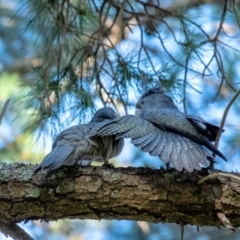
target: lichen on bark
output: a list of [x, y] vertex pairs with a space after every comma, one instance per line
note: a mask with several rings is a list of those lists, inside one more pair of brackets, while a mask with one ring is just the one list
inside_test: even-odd
[[183, 172], [179, 172], [172, 170], [167, 171], [163, 169], [137, 168], [130, 167], [126, 168], [118, 168], [96, 167], [91, 166], [85, 167], [63, 168], [58, 171], [39, 184], [33, 181], [32, 176], [34, 165], [22, 164], [2, 164], [0, 168], [0, 216], [4, 221], [11, 222], [20, 222], [25, 220], [42, 219], [47, 221], [65, 218], [78, 219], [117, 219], [142, 220], [152, 222], [172, 222], [186, 224], [214, 226], [218, 226], [222, 225], [217, 216], [217, 212], [222, 212], [231, 220], [232, 224], [236, 227], [240, 226], [240, 182], [236, 179], [221, 176], [213, 179], [210, 179], [199, 185], [197, 183], [201, 177], [207, 174], [207, 171], [193, 173]]

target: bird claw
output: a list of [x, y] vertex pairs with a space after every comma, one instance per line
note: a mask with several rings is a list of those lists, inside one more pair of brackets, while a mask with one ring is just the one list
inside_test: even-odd
[[114, 165], [110, 163], [105, 163], [101, 166], [109, 168], [114, 168]]
[[168, 161], [166, 164], [166, 171], [170, 170], [170, 163]]

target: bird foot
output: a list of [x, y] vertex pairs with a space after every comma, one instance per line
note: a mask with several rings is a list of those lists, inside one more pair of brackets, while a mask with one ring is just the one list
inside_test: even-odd
[[110, 163], [105, 163], [101, 166], [109, 168], [114, 168], [114, 165]]
[[168, 163], [170, 162], [166, 163], [166, 171], [170, 170], [170, 163]]

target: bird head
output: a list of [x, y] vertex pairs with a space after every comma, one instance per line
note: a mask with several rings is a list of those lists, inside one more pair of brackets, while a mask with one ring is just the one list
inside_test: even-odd
[[108, 120], [112, 120], [120, 116], [111, 108], [109, 107], [104, 107], [100, 109], [94, 114], [94, 115], [91, 121], [92, 122], [101, 122], [108, 119]]
[[148, 90], [141, 96], [136, 105], [135, 115], [138, 116], [140, 115], [142, 110], [149, 110], [155, 108], [161, 108], [172, 107], [176, 108], [176, 107], [173, 101], [170, 97], [166, 95], [166, 91], [164, 87], [160, 86], [161, 87], [157, 86], [159, 87], [152, 88]]

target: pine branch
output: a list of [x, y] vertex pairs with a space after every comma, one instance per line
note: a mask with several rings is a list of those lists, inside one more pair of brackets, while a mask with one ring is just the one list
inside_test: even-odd
[[[34, 183], [31, 177], [35, 166], [22, 164], [2, 164], [0, 172], [0, 181], [2, 182], [0, 190], [0, 211], [1, 219], [7, 222], [18, 222], [39, 219], [47, 221], [65, 218], [78, 219], [118, 219], [141, 220], [151, 222], [172, 222], [186, 224], [191, 224], [201, 226], [220, 226], [222, 225], [216, 214], [221, 213], [236, 227], [240, 226], [240, 219], [239, 200], [240, 192], [238, 179], [219, 174], [216, 178], [205, 181], [204, 184], [198, 185], [197, 183], [201, 177], [207, 174], [206, 172], [191, 173], [172, 171], [158, 170], [147, 168], [116, 168], [110, 169], [105, 167], [67, 168], [61, 170], [51, 176], [44, 182], [38, 174], [34, 179]], [[233, 174], [239, 178], [239, 174]]]

